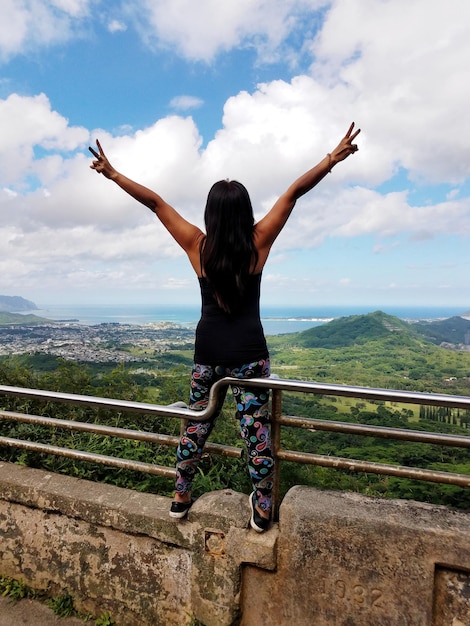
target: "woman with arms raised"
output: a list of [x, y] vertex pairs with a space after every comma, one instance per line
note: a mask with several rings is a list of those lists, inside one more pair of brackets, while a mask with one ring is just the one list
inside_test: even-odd
[[[114, 169], [97, 140], [98, 153], [90, 147], [94, 157], [91, 168], [113, 181], [130, 195], [153, 211], [187, 255], [199, 281], [202, 301], [201, 317], [196, 328], [194, 363], [190, 384], [190, 409], [203, 410], [207, 405], [211, 387], [218, 379], [228, 376], [240, 379], [240, 384], [232, 386], [242, 436], [247, 448], [249, 470], [253, 486], [249, 501], [251, 509], [251, 527], [259, 533], [268, 528], [271, 514], [272, 481], [274, 464], [270, 440], [269, 417], [269, 390], [243, 386], [243, 379], [270, 376], [269, 355], [260, 319], [259, 303], [261, 275], [272, 245], [284, 226], [298, 199], [319, 183], [334, 166], [359, 149], [353, 142], [361, 130], [354, 130], [354, 122], [337, 147], [315, 166], [300, 177], [282, 194], [267, 214], [255, 224], [250, 197], [244, 186], [236, 181], [223, 180], [215, 183], [209, 192], [204, 215], [206, 233], [186, 220], [156, 193], [126, 177]], [[180, 519], [186, 515], [192, 503], [191, 486], [205, 443], [211, 432], [222, 405], [222, 400], [214, 416], [206, 422], [189, 421], [181, 438], [177, 453], [177, 475], [175, 496], [169, 515]]]

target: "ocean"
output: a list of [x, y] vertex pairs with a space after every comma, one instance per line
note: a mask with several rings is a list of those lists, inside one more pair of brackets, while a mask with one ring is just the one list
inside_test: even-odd
[[[438, 320], [468, 313], [468, 309], [460, 307], [438, 306], [396, 307], [382, 306], [321, 306], [317, 307], [261, 307], [262, 324], [266, 335], [274, 335], [297, 332], [320, 325], [337, 318], [346, 316], [370, 313], [379, 310], [404, 320]], [[167, 306], [163, 307], [147, 305], [69, 305], [51, 304], [42, 309], [31, 312], [56, 321], [73, 320], [85, 325], [94, 325], [104, 323], [114, 323], [140, 325], [158, 322], [169, 322], [188, 327], [195, 327], [199, 317], [200, 307]]]

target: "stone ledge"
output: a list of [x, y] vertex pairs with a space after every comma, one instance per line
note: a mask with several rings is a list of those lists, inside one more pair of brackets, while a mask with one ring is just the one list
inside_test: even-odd
[[279, 533], [279, 527], [275, 524], [266, 532], [259, 534], [247, 529], [232, 528], [227, 538], [227, 552], [231, 554], [238, 564], [249, 564], [263, 569], [272, 571], [276, 569], [277, 565], [277, 552]]
[[191, 541], [191, 526], [184, 523], [175, 523], [168, 514], [171, 499], [158, 495], [138, 492], [118, 487], [71, 477], [8, 463], [0, 463], [0, 498], [26, 506], [83, 520], [87, 522], [134, 534], [143, 534], [182, 546], [188, 546]]
[[249, 566], [244, 570], [242, 594], [243, 617], [242, 626], [261, 623], [265, 626], [312, 626], [350, 625], [359, 626], [470, 626], [470, 516], [467, 512], [419, 502], [369, 497], [353, 493], [319, 490], [297, 485], [287, 493], [280, 508], [277, 570], [272, 572]]
[[77, 608], [97, 614], [109, 610], [128, 626], [180, 626], [199, 620], [207, 626], [251, 625], [257, 623], [267, 626], [328, 626], [332, 624], [362, 626], [447, 626], [451, 623], [470, 626], [470, 516], [467, 512], [412, 501], [392, 500], [298, 486], [289, 490], [280, 507], [280, 523], [262, 536], [247, 528], [250, 515], [247, 496], [228, 490], [205, 494], [195, 502], [186, 520], [173, 520], [167, 515], [171, 499], [0, 462], [0, 573], [22, 579], [35, 589], [67, 590], [79, 601]]
[[[169, 517], [170, 498], [138, 492], [7, 463], [0, 463], [0, 531], [3, 539], [0, 545], [0, 574], [21, 578], [34, 589], [59, 591], [65, 587], [76, 599], [78, 608], [97, 614], [106, 610], [125, 619], [126, 626], [152, 626], [156, 623], [179, 626], [197, 618], [208, 626], [230, 626], [240, 613], [241, 553], [245, 559], [251, 550], [243, 542], [260, 541], [254, 530], [246, 530], [250, 515], [247, 496], [230, 490], [207, 493], [194, 503], [186, 519], [176, 520]], [[260, 561], [272, 567], [272, 554], [256, 557]], [[230, 536], [239, 531], [236, 543]]]
[[294, 486], [286, 495], [281, 505], [284, 525], [293, 523], [289, 511], [296, 510], [295, 516], [301, 519], [340, 519], [343, 526], [350, 524], [357, 525], [361, 520], [365, 522], [386, 522], [388, 526], [411, 530], [430, 531], [443, 535], [450, 533], [453, 537], [456, 533], [467, 538], [470, 532], [470, 511], [459, 510], [443, 506], [408, 500], [392, 499], [366, 496], [351, 492], [317, 490], [303, 486]]
[[[170, 498], [153, 494], [139, 492], [111, 485], [81, 479], [0, 461], [0, 499], [6, 500], [52, 513], [57, 513], [88, 522], [135, 534], [142, 534], [169, 542], [169, 534], [176, 546], [187, 547], [193, 538], [193, 525], [215, 527], [227, 534], [230, 529], [247, 529], [250, 514], [247, 496], [229, 489], [207, 493], [196, 500], [185, 519], [176, 520], [169, 517]], [[247, 531], [239, 536], [248, 536], [250, 542], [255, 540], [257, 534], [253, 531]]]

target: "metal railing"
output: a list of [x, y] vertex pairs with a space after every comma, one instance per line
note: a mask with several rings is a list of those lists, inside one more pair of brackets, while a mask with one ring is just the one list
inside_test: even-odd
[[[281, 426], [424, 443], [465, 448], [470, 449], [470, 436], [447, 434], [320, 419], [282, 415], [282, 391], [394, 402], [406, 404], [435, 406], [470, 410], [470, 397], [402, 391], [272, 378], [243, 379], [243, 386], [271, 389], [272, 393], [271, 424], [274, 456], [277, 461], [274, 481], [273, 502], [276, 516], [279, 504], [280, 484], [280, 461], [289, 461], [360, 472], [380, 474], [466, 487], [470, 487], [470, 475], [411, 467], [407, 467], [283, 449], [281, 443]], [[16, 387], [0, 386], [0, 394], [14, 396], [149, 414], [185, 420], [205, 421], [211, 417], [217, 408], [218, 401], [229, 385], [239, 385], [241, 381], [237, 378], [226, 377], [217, 382], [211, 389], [208, 406], [202, 411], [194, 411], [184, 407], [184, 403], [162, 405]], [[162, 445], [177, 446], [179, 437], [149, 432], [5, 411], [0, 411], [0, 418], [26, 423], [143, 441]], [[53, 446], [36, 442], [0, 436], [0, 445], [21, 448], [56, 455], [173, 478], [176, 472], [173, 468]], [[240, 458], [242, 452], [240, 448], [219, 444], [207, 443], [205, 451]]]

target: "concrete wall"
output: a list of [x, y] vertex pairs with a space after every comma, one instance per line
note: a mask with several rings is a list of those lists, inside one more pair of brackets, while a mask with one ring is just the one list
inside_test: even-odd
[[249, 513], [247, 496], [228, 490], [206, 494], [196, 502], [184, 522], [168, 518], [169, 499], [0, 462], [0, 574], [23, 579], [29, 586], [58, 595], [66, 589], [74, 598], [78, 610], [100, 614], [107, 609], [120, 626], [166, 626], [190, 624], [197, 620], [207, 626], [244, 625], [255, 626], [470, 626], [470, 514], [418, 503], [375, 499], [352, 494], [295, 487], [286, 496], [280, 509], [280, 523], [262, 536], [247, 528]]
[[[243, 575], [243, 625], [248, 626], [256, 624], [275, 626], [282, 624], [317, 626], [470, 626], [470, 514], [415, 502], [369, 498], [355, 494], [318, 491], [303, 487], [295, 487], [287, 495], [281, 507], [276, 572], [269, 573], [247, 566]], [[260, 596], [255, 598], [252, 589], [260, 589]]]

